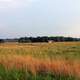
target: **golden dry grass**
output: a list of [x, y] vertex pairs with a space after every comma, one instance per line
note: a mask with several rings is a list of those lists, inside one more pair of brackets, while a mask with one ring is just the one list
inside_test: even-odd
[[61, 43], [52, 43], [54, 44], [43, 43], [25, 44], [11, 43], [1, 44], [0, 47], [0, 64], [4, 65], [7, 69], [14, 68], [12, 67], [21, 68], [26, 68], [24, 69], [29, 70], [34, 74], [36, 74], [40, 72], [51, 72], [57, 74], [72, 75], [79, 77], [80, 77], [80, 42], [65, 42]]
[[52, 72], [56, 74], [57, 74], [72, 75], [80, 77], [80, 61], [76, 60], [77, 61], [71, 61], [62, 59], [58, 60], [60, 59], [53, 60], [55, 59], [52, 60], [48, 59], [40, 59], [34, 58], [30, 56], [22, 56], [18, 55], [20, 56], [16, 55], [9, 55], [7, 56], [1, 56], [0, 60], [0, 64], [4, 65], [7, 69], [14, 68], [14, 67], [19, 68], [24, 68], [29, 70], [34, 74], [41, 72], [45, 72], [44, 73], [48, 72]]

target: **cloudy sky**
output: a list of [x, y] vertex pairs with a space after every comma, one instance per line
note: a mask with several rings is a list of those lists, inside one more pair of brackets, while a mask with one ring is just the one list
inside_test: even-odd
[[80, 37], [80, 0], [0, 0], [0, 38], [11, 38], [23, 36], [58, 36], [60, 35], [67, 36]]

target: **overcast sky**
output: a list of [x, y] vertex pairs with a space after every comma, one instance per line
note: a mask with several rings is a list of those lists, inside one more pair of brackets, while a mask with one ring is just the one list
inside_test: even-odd
[[60, 35], [67, 36], [80, 37], [80, 0], [0, 0], [0, 38], [11, 38], [23, 36], [58, 36]]

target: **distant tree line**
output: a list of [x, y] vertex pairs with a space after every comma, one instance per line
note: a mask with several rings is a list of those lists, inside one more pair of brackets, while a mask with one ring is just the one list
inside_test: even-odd
[[17, 42], [22, 43], [35, 42], [46, 42], [50, 41], [57, 42], [62, 42], [67, 41], [65, 42], [70, 41], [80, 41], [80, 38], [76, 38], [68, 37], [61, 37], [63, 36], [59, 37], [61, 36], [53, 37], [41, 36], [43, 37], [22, 37], [17, 40], [19, 41]]
[[0, 43], [4, 43], [4, 39], [0, 39]]
[[24, 37], [12, 39], [0, 39], [0, 43], [9, 42], [15, 42], [24, 43], [28, 43], [33, 42], [31, 43], [40, 42], [50, 42], [48, 41], [57, 42], [66, 42], [70, 41], [68, 42], [73, 41], [80, 41], [80, 38], [66, 37], [60, 36], [52, 37], [44, 36], [40, 37], [41, 36], [37, 37]]

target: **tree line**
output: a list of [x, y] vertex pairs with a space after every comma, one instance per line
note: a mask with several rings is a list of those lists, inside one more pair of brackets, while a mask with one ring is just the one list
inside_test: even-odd
[[50, 42], [48, 41], [57, 42], [62, 42], [67, 41], [65, 42], [70, 41], [80, 41], [80, 38], [67, 37], [63, 37], [61, 36], [53, 37], [43, 36], [41, 37], [23, 37], [19, 38], [18, 42], [21, 43], [36, 42]]
[[22, 37], [14, 39], [0, 39], [0, 43], [9, 42], [15, 42], [24, 43], [28, 43], [33, 42], [31, 43], [38, 42], [50, 42], [48, 41], [57, 42], [62, 42], [75, 41], [80, 41], [80, 38], [67, 37], [59, 36], [53, 37], [44, 36], [40, 37]]

